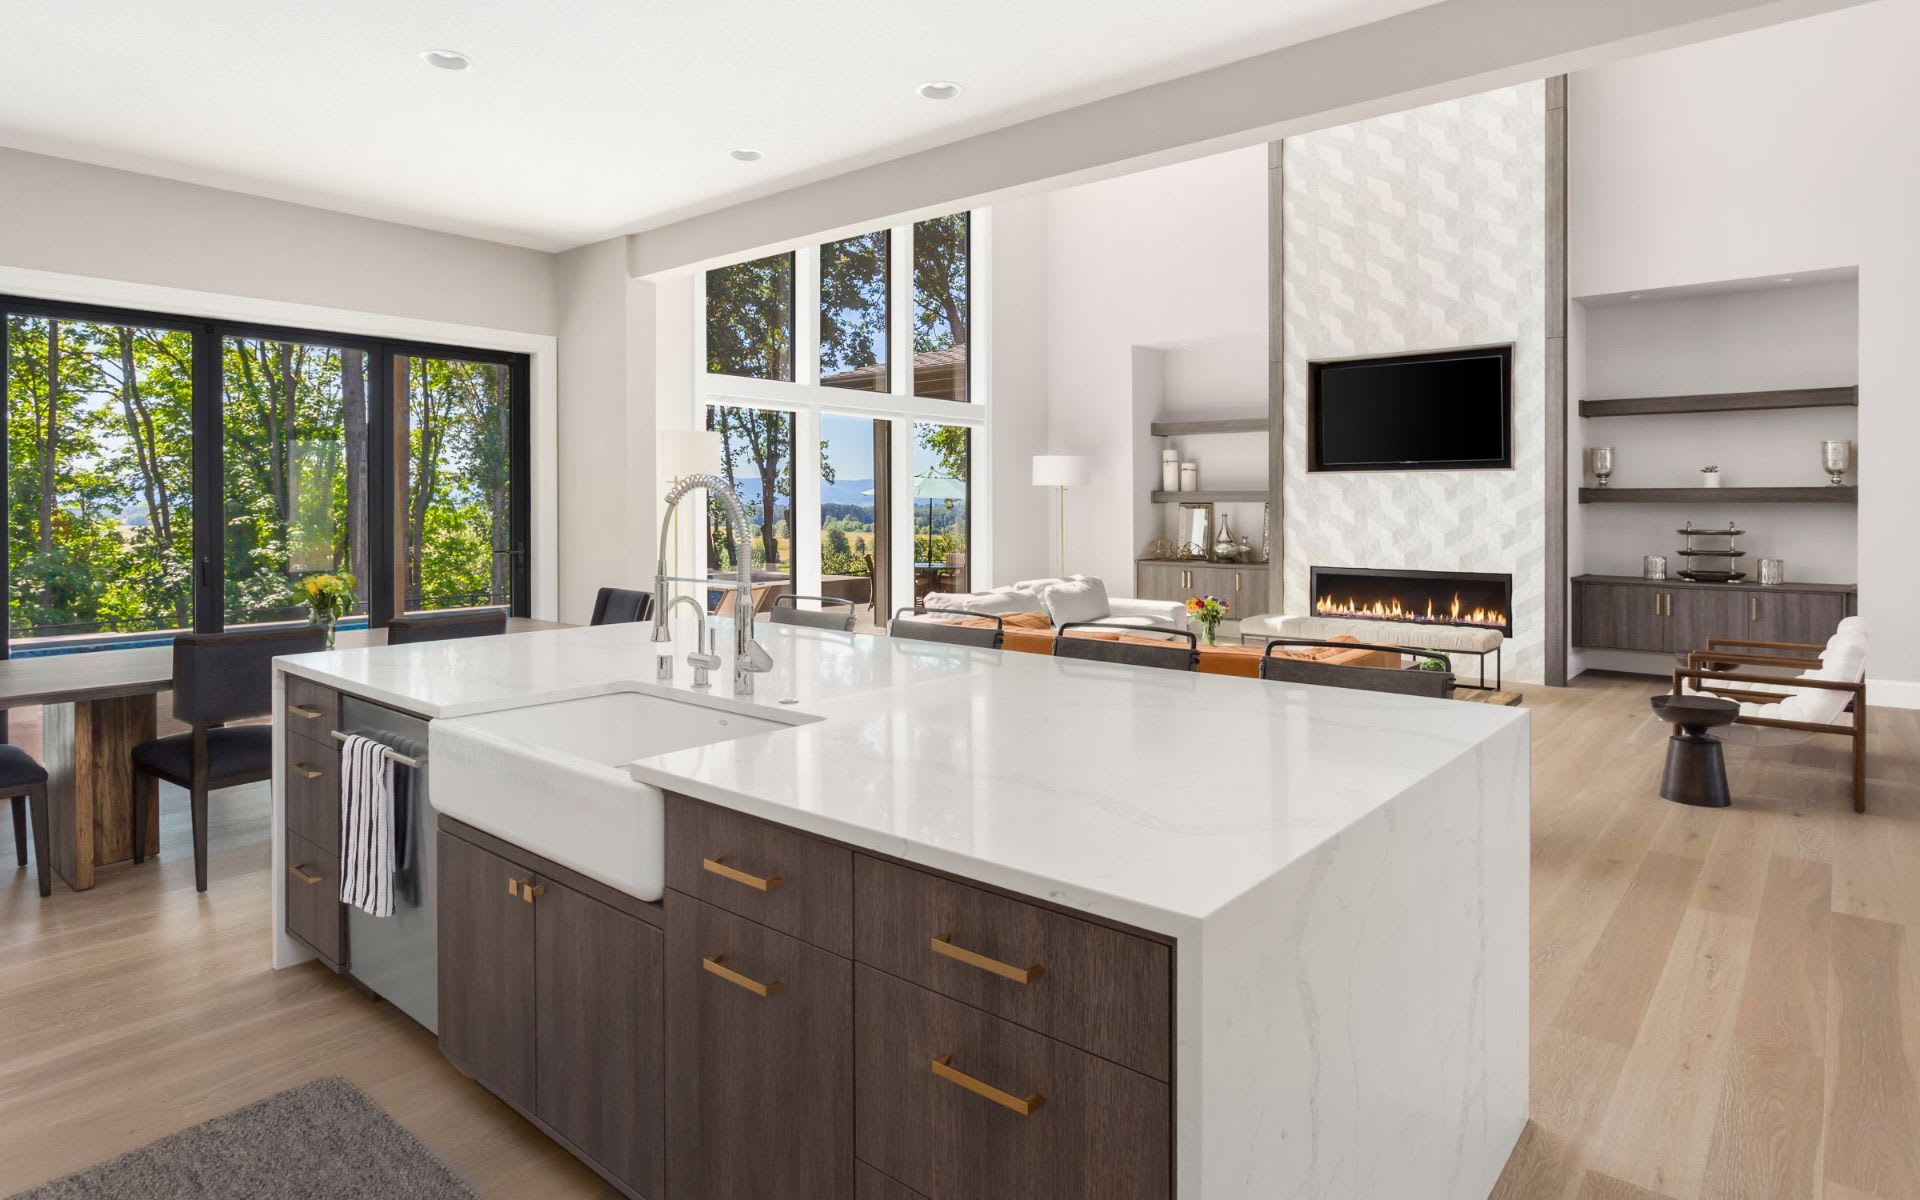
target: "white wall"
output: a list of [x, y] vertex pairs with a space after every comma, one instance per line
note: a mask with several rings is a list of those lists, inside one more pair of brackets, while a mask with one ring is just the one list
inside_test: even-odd
[[1920, 561], [1912, 554], [1914, 513], [1920, 512], [1920, 473], [1904, 463], [1920, 440], [1920, 414], [1912, 368], [1913, 331], [1920, 326], [1920, 223], [1913, 218], [1920, 173], [1911, 120], [1920, 109], [1920, 73], [1912, 69], [1912, 48], [1920, 43], [1920, 5], [1911, 0], [1880, 2], [1578, 73], [1570, 80], [1571, 183], [1576, 220], [1570, 247], [1573, 292], [1594, 295], [1848, 266], [1859, 269], [1860, 604], [1875, 639], [1870, 671], [1882, 703], [1920, 704]]
[[[1149, 505], [1139, 463], [1158, 463], [1159, 443], [1147, 436], [1146, 419], [1135, 420], [1135, 347], [1144, 347], [1177, 358], [1182, 343], [1241, 340], [1261, 347], [1257, 379], [1236, 382], [1222, 401], [1238, 415], [1257, 413], [1264, 395], [1267, 294], [1267, 168], [1263, 145], [1062, 191], [1047, 197], [1049, 444], [1054, 452], [1090, 455], [1095, 462], [1093, 483], [1069, 496], [1067, 570], [1102, 576], [1115, 594], [1131, 594], [1136, 556], [1163, 528], [1164, 516]], [[1197, 443], [1190, 451], [1207, 484], [1210, 448]], [[1187, 362], [1172, 368], [1171, 382], [1183, 386], [1190, 377]], [[1237, 408], [1243, 396], [1253, 405], [1248, 412]]]
[[[1284, 143], [1283, 388], [1286, 437], [1283, 489], [1286, 612], [1308, 612], [1311, 566], [1511, 573], [1514, 633], [1505, 653], [1507, 675], [1537, 681], [1545, 669], [1545, 87], [1537, 82], [1295, 138]], [[1311, 360], [1512, 343], [1512, 469], [1478, 471], [1308, 472], [1305, 440], [1307, 365]]]
[[1052, 574], [1056, 541], [1051, 493], [1031, 484], [1031, 458], [1048, 452], [1048, 288], [1047, 267], [1048, 209], [1043, 197], [994, 204], [991, 215], [991, 297], [992, 519], [991, 580], [975, 579], [975, 588]]
[[74, 275], [501, 329], [545, 333], [554, 332], [553, 257], [546, 253], [24, 152], [0, 148], [0, 193], [7, 218], [0, 226], [0, 264]]

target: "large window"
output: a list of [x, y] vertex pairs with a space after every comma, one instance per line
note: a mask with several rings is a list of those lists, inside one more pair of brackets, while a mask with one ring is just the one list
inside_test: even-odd
[[970, 528], [971, 430], [964, 426], [923, 423], [914, 425], [914, 506], [915, 602], [920, 602], [929, 591], [961, 592], [970, 590]]
[[192, 491], [192, 334], [181, 330], [10, 312], [6, 318], [5, 351], [8, 626], [16, 638], [41, 639], [178, 630], [192, 623], [193, 496]]
[[[694, 291], [695, 334], [701, 340], [692, 409], [684, 426], [667, 413], [663, 425], [709, 429], [720, 435], [718, 472], [742, 495], [754, 527], [750, 546], [733, 546], [715, 510], [702, 539], [708, 572], [723, 573], [745, 558], [759, 579], [757, 600], [765, 611], [783, 591], [851, 600], [861, 625], [883, 627], [893, 611], [936, 591], [968, 590], [990, 584], [991, 514], [972, 505], [975, 476], [991, 472], [992, 439], [975, 436], [991, 422], [991, 375], [973, 370], [986, 351], [971, 334], [975, 320], [987, 321], [987, 298], [973, 295], [973, 265], [991, 237], [987, 215], [963, 212], [800, 246], [789, 252], [706, 271]], [[710, 587], [707, 602], [725, 604], [722, 594]]]
[[297, 582], [315, 572], [350, 573], [356, 579], [357, 615], [376, 624], [407, 608], [497, 604], [526, 611], [526, 502], [517, 471], [527, 452], [525, 356], [424, 348], [374, 339], [0, 297], [0, 403], [4, 404], [6, 622], [0, 655], [96, 648], [169, 632], [305, 619]]
[[820, 253], [820, 380], [821, 386], [880, 392], [889, 392], [889, 237], [888, 231], [880, 231], [821, 246]]
[[795, 256], [787, 253], [716, 269], [707, 273], [707, 369], [710, 373], [762, 380], [789, 381], [794, 380], [794, 310]]
[[971, 254], [969, 214], [960, 213], [920, 222], [914, 226], [913, 395], [964, 402], [969, 401], [970, 299], [970, 270]]

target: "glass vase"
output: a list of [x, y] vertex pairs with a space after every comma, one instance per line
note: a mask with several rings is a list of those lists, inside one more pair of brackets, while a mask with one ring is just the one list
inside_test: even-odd
[[330, 651], [336, 648], [336, 635], [337, 617], [333, 614], [329, 613], [313, 612], [310, 621], [311, 626], [323, 630], [325, 638], [325, 648]]

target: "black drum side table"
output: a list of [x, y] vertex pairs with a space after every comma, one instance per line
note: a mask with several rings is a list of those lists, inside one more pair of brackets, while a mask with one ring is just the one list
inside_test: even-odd
[[1664, 695], [1651, 698], [1651, 706], [1658, 718], [1680, 728], [1670, 739], [1660, 794], [1670, 801], [1696, 806], [1727, 807], [1731, 804], [1721, 742], [1708, 731], [1734, 722], [1739, 713], [1739, 704], [1722, 698], [1700, 695]]

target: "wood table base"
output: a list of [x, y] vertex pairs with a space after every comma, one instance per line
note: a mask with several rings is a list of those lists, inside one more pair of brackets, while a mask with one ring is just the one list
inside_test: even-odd
[[[44, 706], [44, 756], [48, 773], [54, 868], [76, 891], [93, 887], [95, 867], [132, 858], [131, 823], [133, 775], [130, 753], [135, 745], [153, 738], [156, 732], [156, 702], [153, 693]], [[149, 855], [158, 851], [158, 805], [150, 802], [146, 841]]]

